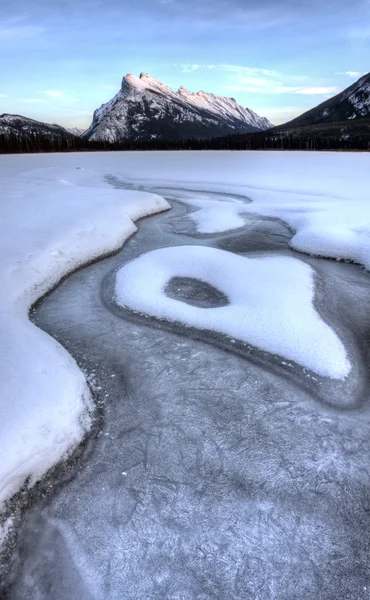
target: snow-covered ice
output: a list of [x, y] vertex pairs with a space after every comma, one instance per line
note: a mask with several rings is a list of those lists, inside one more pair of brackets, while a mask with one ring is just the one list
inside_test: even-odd
[[[4, 184], [14, 175], [14, 184], [30, 192], [30, 211], [24, 201], [17, 240], [36, 237], [26, 226], [45, 214], [45, 247], [64, 251], [52, 257], [59, 264], [78, 265], [70, 243], [77, 228], [89, 231], [86, 242], [101, 250], [119, 230], [113, 207], [111, 225], [102, 204], [127, 203], [132, 218], [134, 196], [107, 188], [103, 175], [115, 176], [117, 185], [143, 186], [147, 189], [173, 188], [161, 193], [173, 199], [173, 211], [142, 221], [136, 235], [116, 253], [70, 275], [38, 305], [32, 316], [34, 323], [59, 340], [90, 376], [104, 412], [85, 449], [62, 480], [58, 469], [51, 480], [53, 487], [42, 485], [34, 505], [24, 513], [4, 593], [14, 600], [25, 600], [37, 596], [40, 600], [150, 598], [245, 598], [329, 599], [366, 597], [369, 578], [367, 542], [363, 532], [369, 530], [369, 350], [366, 333], [370, 327], [368, 304], [370, 274], [356, 266], [301, 256], [289, 249], [290, 230], [276, 220], [297, 217], [297, 233], [306, 217], [323, 240], [329, 236], [335, 214], [343, 231], [335, 234], [341, 252], [344, 232], [350, 232], [341, 210], [348, 205], [363, 213], [364, 233], [367, 229], [370, 154], [193, 152], [189, 153], [111, 153], [0, 157], [0, 175]], [[236, 306], [235, 283], [229, 286], [230, 265], [217, 273], [221, 247], [248, 270], [248, 282], [259, 280], [259, 290], [238, 281], [236, 288], [246, 296], [254, 311], [258, 299], [266, 301], [268, 282], [260, 282], [265, 272], [277, 282], [265, 306], [258, 305], [259, 316], [268, 305], [277, 313], [291, 305], [290, 322], [309, 313], [311, 333], [324, 332], [315, 342], [322, 357], [321, 367], [334, 366], [339, 347], [351, 360], [351, 372], [344, 380], [318, 377], [289, 360], [255, 349], [213, 333], [136, 315], [112, 303], [116, 272], [130, 266], [137, 286], [137, 267], [149, 256], [159, 257], [159, 248], [167, 249], [147, 274], [146, 290], [172, 307], [180, 304], [184, 315], [222, 314]], [[53, 368], [64, 360], [67, 387], [81, 376], [72, 358], [51, 338], [27, 321], [27, 307], [42, 291], [41, 286], [17, 300], [16, 291], [34, 275], [35, 257], [22, 261], [25, 270], [4, 286], [9, 298], [0, 300], [10, 325], [16, 318], [22, 333], [29, 327], [21, 358], [36, 364], [39, 334], [46, 348], [22, 393], [41, 378], [51, 381]], [[225, 230], [231, 206], [242, 208], [232, 232], [196, 235], [191, 220], [211, 203], [191, 213], [199, 200], [212, 203], [218, 201], [222, 216], [203, 215], [203, 226]], [[50, 394], [50, 423], [57, 417], [57, 403], [67, 402], [57, 381]], [[37, 277], [47, 277], [49, 287], [58, 279], [40, 258]], [[190, 307], [184, 299], [194, 289], [204, 303]], [[152, 284], [152, 278], [172, 279], [163, 293]], [[109, 235], [91, 238], [92, 220]], [[217, 296], [209, 286], [188, 283], [202, 277], [221, 292]], [[293, 274], [282, 291], [284, 280], [273, 264]], [[2, 537], [18, 524], [17, 517], [4, 523]], [[188, 247], [196, 246], [197, 264], [185, 257]], [[184, 257], [179, 268], [172, 250], [180, 245]], [[31, 247], [29, 254], [46, 256], [43, 245]], [[36, 200], [36, 190], [50, 194], [50, 200]], [[323, 349], [328, 332], [332, 336], [327, 358]], [[286, 217], [267, 214], [285, 206]], [[54, 196], [65, 207], [53, 213]], [[264, 206], [267, 215], [246, 214]], [[289, 343], [282, 335], [265, 342]], [[84, 207], [78, 212], [77, 195], [84, 199]], [[320, 232], [313, 214], [322, 215]], [[135, 202], [142, 215], [149, 208]], [[47, 360], [47, 374], [42, 374], [42, 361]], [[23, 372], [13, 364], [12, 376]], [[356, 233], [351, 249], [360, 243]], [[278, 326], [286, 324], [286, 310]]]
[[[242, 226], [243, 214], [252, 213], [280, 219], [287, 223], [294, 233], [290, 246], [299, 251], [320, 256], [346, 259], [361, 263], [370, 269], [370, 153], [306, 152], [183, 152], [157, 153], [126, 153], [124, 161], [118, 154], [112, 157], [99, 155], [100, 169], [109, 164], [110, 172], [119, 172], [122, 180], [147, 185], [163, 186], [239, 194], [248, 198], [253, 202], [239, 207], [232, 202], [228, 208], [216, 203], [200, 203], [203, 213], [192, 217], [197, 220], [200, 232], [222, 231]], [[196, 193], [191, 204], [197, 204]]]
[[[198, 246], [180, 246], [154, 250], [125, 265], [117, 272], [115, 292], [116, 301], [121, 305], [146, 314], [202, 329], [213, 330], [253, 345], [261, 349], [287, 358], [322, 375], [334, 378], [342, 378], [349, 374], [350, 368], [345, 349], [336, 334], [321, 318], [313, 307], [314, 285], [312, 269], [301, 261], [287, 257], [276, 256], [250, 259], [214, 248]], [[165, 294], [165, 288], [173, 277], [193, 278], [211, 285], [228, 297], [229, 305], [212, 308], [200, 308], [169, 297]]]
[[336, 198], [320, 199], [308, 196], [277, 192], [254, 190], [249, 196], [255, 200], [251, 203], [240, 203], [233, 201], [226, 203], [222, 201], [197, 199], [183, 200], [201, 210], [192, 213], [191, 217], [200, 233], [216, 233], [235, 229], [242, 226], [249, 214], [257, 214], [277, 218], [285, 222], [296, 232], [292, 237], [290, 244], [293, 249], [313, 255], [350, 260], [362, 264], [370, 270], [370, 217], [366, 203], [367, 195], [364, 193], [364, 201], [354, 203], [349, 199]]
[[[29, 475], [35, 480], [81, 438], [89, 421], [86, 411], [88, 394], [84, 378], [69, 355], [56, 343], [32, 325], [27, 318], [28, 308], [64, 275], [85, 262], [117, 248], [136, 230], [132, 220], [167, 207], [166, 203], [158, 197], [110, 189], [104, 181], [104, 174], [114, 174], [124, 181], [140, 182], [146, 186], [173, 185], [184, 188], [241, 194], [249, 198], [249, 203], [231, 199], [228, 203], [193, 199], [188, 201], [201, 209], [191, 214], [201, 232], [212, 232], [240, 227], [249, 212], [284, 220], [295, 232], [290, 243], [296, 249], [314, 254], [355, 260], [370, 268], [370, 220], [369, 183], [370, 161], [368, 154], [251, 152], [159, 153], [107, 153], [31, 156], [1, 156], [0, 172], [2, 176], [1, 269], [3, 288], [1, 306], [3, 335], [1, 380], [2, 390], [1, 414], [3, 426], [1, 450], [9, 457], [0, 468], [0, 500], [9, 497]], [[343, 376], [346, 370], [343, 350], [340, 367], [335, 372]], [[57, 420], [60, 428], [56, 438], [53, 424]], [[60, 365], [52, 372], [45, 365]], [[45, 399], [53, 397], [45, 412]], [[14, 431], [19, 441], [14, 444]]]
[[0, 503], [9, 498], [28, 480], [32, 484], [40, 478], [81, 440], [89, 425], [90, 394], [84, 377], [71, 356], [53, 339], [33, 325], [28, 319], [28, 312], [32, 304], [49, 290], [65, 275], [85, 263], [119, 248], [126, 239], [137, 230], [132, 220], [169, 208], [168, 202], [158, 196], [142, 192], [112, 190], [94, 171], [43, 168], [1, 179], [0, 238], [0, 274], [2, 289], [0, 304], [0, 332], [2, 341], [0, 349], [0, 418], [1, 424], [0, 447]]

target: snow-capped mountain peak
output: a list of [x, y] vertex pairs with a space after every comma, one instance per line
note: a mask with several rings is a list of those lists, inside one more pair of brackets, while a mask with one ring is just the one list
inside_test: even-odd
[[223, 97], [203, 91], [194, 93], [181, 86], [177, 91], [173, 91], [166, 85], [146, 73], [141, 73], [139, 78], [130, 73], [123, 78], [120, 91], [108, 102], [95, 111], [92, 124], [84, 135], [89, 139], [114, 142], [118, 141], [156, 138], [161, 139], [169, 139], [204, 138], [262, 130], [272, 126], [268, 120], [241, 106], [232, 98]]

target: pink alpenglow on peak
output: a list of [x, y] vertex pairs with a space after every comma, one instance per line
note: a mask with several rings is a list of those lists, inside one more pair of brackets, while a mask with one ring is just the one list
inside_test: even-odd
[[176, 140], [193, 138], [204, 139], [227, 135], [247, 133], [268, 129], [273, 126], [265, 117], [261, 117], [248, 108], [241, 107], [233, 98], [224, 97], [203, 91], [193, 93], [181, 86], [178, 91], [173, 91], [166, 85], [146, 73], [141, 73], [139, 78], [130, 73], [123, 78], [121, 88], [114, 98], [95, 111], [91, 125], [84, 135], [88, 139], [96, 141], [121, 142], [128, 140], [153, 139]]

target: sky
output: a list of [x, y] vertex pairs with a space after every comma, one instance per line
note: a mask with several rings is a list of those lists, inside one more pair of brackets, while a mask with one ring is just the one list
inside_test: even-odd
[[175, 90], [182, 85], [194, 93], [200, 90], [235, 98], [242, 106], [251, 108], [275, 124], [286, 122], [346, 88], [370, 70], [370, 0], [257, 0], [84, 0], [0, 0], [0, 113], [13, 113], [68, 127], [87, 128], [91, 122], [93, 110], [111, 99], [120, 88], [122, 77], [128, 73], [146, 72]]

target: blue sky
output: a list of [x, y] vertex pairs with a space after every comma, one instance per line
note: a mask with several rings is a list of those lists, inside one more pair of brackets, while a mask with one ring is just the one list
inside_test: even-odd
[[254, 2], [245, 0], [64, 0], [1, 0], [0, 17], [0, 112], [17, 113], [41, 120], [85, 128], [90, 124], [93, 110], [111, 98], [119, 89], [122, 77], [128, 73], [146, 72], [174, 89], [182, 85], [195, 92], [201, 89], [221, 95], [234, 97], [241, 105], [247, 106], [276, 123], [284, 122], [318, 104], [354, 82], [362, 73], [370, 72], [370, 0], [261, 0]]

